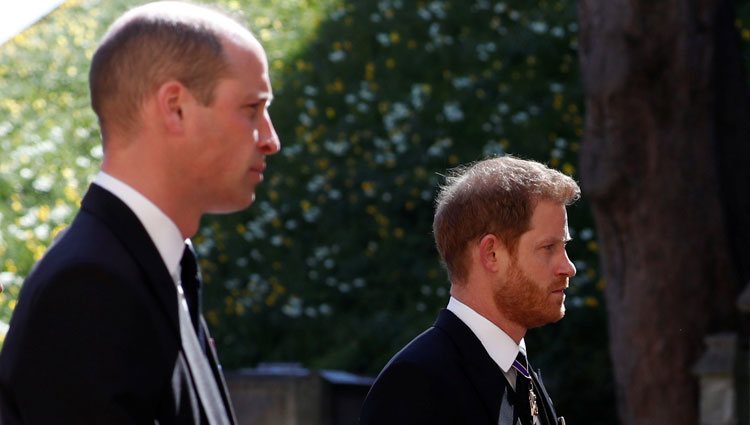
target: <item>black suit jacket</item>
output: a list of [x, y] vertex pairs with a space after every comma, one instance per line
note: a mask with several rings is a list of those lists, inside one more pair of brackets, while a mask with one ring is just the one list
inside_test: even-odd
[[[412, 425], [427, 424], [445, 425], [472, 424], [508, 425], [520, 423], [515, 408], [516, 396], [501, 370], [488, 354], [478, 339], [468, 327], [450, 311], [443, 309], [434, 325], [412, 341], [391, 359], [376, 379], [365, 400], [360, 417], [360, 425], [408, 424]], [[556, 416], [550, 400], [542, 412], [549, 424], [556, 423]], [[541, 381], [536, 381], [537, 386], [541, 386]], [[545, 391], [543, 397], [548, 399]]]
[[[93, 184], [83, 200], [80, 211], [71, 225], [35, 266], [23, 285], [0, 356], [0, 408], [3, 425], [82, 424], [190, 424], [201, 425], [207, 423], [189, 373], [186, 359], [181, 349], [175, 285], [156, 248], [143, 226], [131, 210], [114, 195]], [[232, 423], [236, 422], [215, 353], [211, 347], [208, 356]], [[203, 344], [210, 347], [206, 340], [208, 333], [204, 327]]]

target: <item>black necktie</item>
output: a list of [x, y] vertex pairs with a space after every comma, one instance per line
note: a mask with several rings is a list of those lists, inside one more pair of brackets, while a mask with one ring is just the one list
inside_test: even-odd
[[[225, 407], [219, 386], [218, 378], [214, 374], [206, 354], [207, 345], [205, 336], [201, 337], [202, 326], [198, 326], [199, 332], [195, 329], [199, 321], [200, 314], [199, 309], [200, 300], [199, 295], [199, 281], [196, 260], [189, 244], [185, 247], [181, 263], [181, 274], [180, 281], [176, 282], [176, 298], [180, 331], [180, 337], [182, 348], [197, 395], [203, 407], [203, 411], [210, 425], [230, 425], [229, 414]], [[188, 299], [188, 293], [192, 293], [192, 301]]]
[[[192, 323], [202, 347], [204, 345], [203, 331], [199, 323], [201, 308], [201, 290], [200, 292], [201, 283], [196, 258], [191, 245], [186, 244], [180, 264], [181, 266], [181, 280]], [[205, 347], [203, 347], [205, 353]]]

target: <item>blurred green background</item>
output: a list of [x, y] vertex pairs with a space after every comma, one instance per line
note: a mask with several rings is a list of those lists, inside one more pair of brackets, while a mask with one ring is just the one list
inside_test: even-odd
[[[205, 308], [226, 369], [253, 366], [262, 361], [297, 361], [310, 368], [326, 368], [375, 375], [399, 348], [432, 323], [438, 310], [447, 304], [449, 285], [439, 263], [431, 235], [433, 199], [443, 173], [460, 164], [503, 153], [540, 160], [576, 178], [577, 154], [583, 129], [582, 89], [578, 72], [576, 6], [575, 1], [401, 0], [273, 0], [215, 1], [248, 25], [267, 49], [276, 99], [269, 109], [282, 142], [282, 153], [269, 159], [265, 182], [260, 186], [256, 203], [249, 210], [232, 215], [205, 217], [196, 241], [206, 282]], [[101, 158], [97, 124], [89, 105], [87, 79], [89, 61], [100, 36], [119, 14], [142, 1], [70, 0], [50, 15], [0, 47], [0, 251], [0, 280], [7, 288], [0, 296], [0, 320], [8, 323], [23, 279], [54, 237], [71, 220]], [[573, 424], [615, 424], [614, 399], [596, 237], [585, 198], [569, 210], [573, 238], [568, 250], [578, 269], [568, 297], [568, 314], [562, 322], [530, 332], [526, 339], [533, 361], [541, 368], [558, 410]], [[742, 2], [737, 26], [746, 44], [750, 37], [747, 2]]]

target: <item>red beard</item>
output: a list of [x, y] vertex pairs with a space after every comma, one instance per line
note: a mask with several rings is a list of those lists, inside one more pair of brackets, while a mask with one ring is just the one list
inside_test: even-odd
[[527, 276], [513, 260], [506, 274], [505, 279], [497, 282], [494, 293], [494, 303], [498, 310], [510, 320], [528, 329], [559, 321], [565, 315], [564, 295], [552, 292], [567, 286], [568, 277], [561, 277], [552, 282], [544, 284], [534, 281]]

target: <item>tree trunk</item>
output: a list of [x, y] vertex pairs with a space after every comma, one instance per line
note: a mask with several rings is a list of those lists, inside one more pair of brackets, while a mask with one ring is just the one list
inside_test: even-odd
[[620, 420], [623, 425], [698, 424], [698, 384], [691, 370], [704, 349], [703, 338], [708, 333], [736, 328], [736, 294], [747, 276], [747, 257], [739, 254], [748, 244], [748, 171], [735, 170], [740, 154], [748, 154], [746, 119], [747, 100], [738, 39], [733, 27], [731, 2], [717, 0], [579, 0], [579, 52], [586, 98], [586, 125], [580, 169], [584, 194], [592, 204], [598, 232], [609, 319], [610, 339]]

